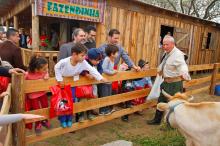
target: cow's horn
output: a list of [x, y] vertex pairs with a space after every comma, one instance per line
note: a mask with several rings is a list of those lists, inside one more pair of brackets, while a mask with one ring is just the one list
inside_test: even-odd
[[190, 101], [194, 100], [194, 96], [191, 95], [189, 99], [187, 100]]
[[162, 94], [169, 99], [172, 99], [172, 96], [166, 92], [162, 89]]

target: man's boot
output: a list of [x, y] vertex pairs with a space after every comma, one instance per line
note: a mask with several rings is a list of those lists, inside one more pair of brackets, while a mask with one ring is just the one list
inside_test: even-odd
[[162, 112], [158, 110], [156, 110], [155, 116], [153, 120], [151, 120], [147, 121], [147, 124], [152, 125], [159, 125], [161, 123], [162, 115], [163, 117], [163, 112]]

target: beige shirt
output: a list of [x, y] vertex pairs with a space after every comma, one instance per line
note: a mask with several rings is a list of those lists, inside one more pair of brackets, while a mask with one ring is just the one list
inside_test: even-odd
[[[189, 73], [188, 67], [184, 59], [184, 53], [180, 51], [180, 50], [175, 47], [174, 48], [168, 55], [166, 60], [166, 56], [165, 58], [159, 66], [158, 68], [158, 72], [162, 71], [163, 69], [163, 76], [166, 77], [170, 77], [170, 78], [182, 76], [185, 80], [189, 80], [191, 79]], [[165, 64], [165, 65], [162, 64], [166, 63]]]

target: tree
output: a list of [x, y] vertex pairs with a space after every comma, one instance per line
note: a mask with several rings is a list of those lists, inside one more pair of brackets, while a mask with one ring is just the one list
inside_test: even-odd
[[220, 22], [220, 0], [138, 0], [149, 4], [150, 4], [154, 5], [167, 9], [182, 13], [193, 16], [203, 19], [209, 20], [216, 21]]

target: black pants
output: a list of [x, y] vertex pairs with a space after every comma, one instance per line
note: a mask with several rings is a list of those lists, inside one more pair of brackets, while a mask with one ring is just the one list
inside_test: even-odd
[[[161, 89], [162, 89], [169, 94], [173, 96], [175, 94], [178, 92], [183, 92], [183, 82], [181, 81], [177, 81], [179, 82], [174, 82], [170, 83], [164, 82], [161, 84]], [[154, 118], [155, 122], [161, 122], [162, 117], [164, 112], [157, 110], [156, 111], [155, 116]], [[164, 102], [165, 103], [169, 102], [168, 101], [168, 99], [161, 93], [158, 99], [158, 103]]]

